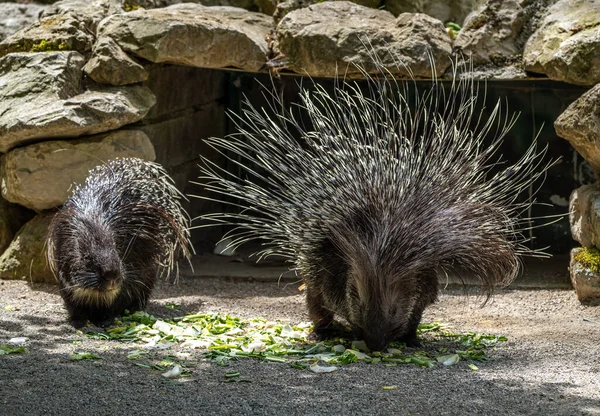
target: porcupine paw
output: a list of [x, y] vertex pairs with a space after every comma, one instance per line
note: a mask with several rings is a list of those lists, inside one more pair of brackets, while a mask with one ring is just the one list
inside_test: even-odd
[[411, 333], [397, 339], [397, 341], [405, 343], [407, 347], [415, 348], [419, 348], [422, 347], [422, 343], [417, 339], [416, 331], [413, 333]]
[[102, 328], [105, 328], [111, 326], [114, 322], [115, 317], [113, 316], [102, 316], [93, 319], [92, 322], [95, 326]]
[[80, 317], [70, 317], [69, 321], [74, 328], [77, 329], [83, 328], [87, 324], [88, 320], [86, 318]]
[[309, 339], [315, 341], [320, 341], [340, 337], [344, 338], [348, 336], [347, 330], [341, 325], [334, 321], [327, 321], [327, 322], [316, 324], [314, 328], [312, 333], [309, 335]]

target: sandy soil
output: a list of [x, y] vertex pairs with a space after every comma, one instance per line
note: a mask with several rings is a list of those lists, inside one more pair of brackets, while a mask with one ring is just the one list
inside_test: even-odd
[[[438, 320], [450, 324], [457, 332], [476, 331], [505, 335], [509, 340], [488, 351], [492, 361], [478, 364], [479, 371], [472, 371], [463, 363], [447, 367], [421, 368], [416, 366], [348, 365], [333, 373], [319, 375], [289, 367], [285, 364], [242, 360], [223, 367], [201, 360], [193, 369], [193, 376], [180, 383], [165, 379], [157, 371], [139, 367], [125, 357], [132, 346], [110, 341], [91, 340], [68, 325], [61, 300], [53, 286], [28, 284], [18, 281], [0, 281], [0, 345], [15, 337], [28, 337], [27, 353], [0, 356], [0, 415], [129, 414], [287, 414], [318, 414], [501, 415], [587, 415], [600, 414], [600, 308], [581, 306], [571, 290], [524, 290], [500, 292], [482, 309], [480, 300], [454, 291], [445, 291], [438, 303], [427, 311], [424, 321]], [[199, 311], [226, 312], [234, 316], [307, 321], [302, 294], [294, 284], [213, 278], [187, 278], [177, 286], [161, 283], [149, 307], [149, 313], [164, 317]], [[96, 352], [103, 360], [68, 361], [68, 355], [75, 350]], [[226, 383], [224, 373], [238, 370], [252, 383]], [[183, 304], [177, 311], [164, 308], [170, 302]], [[397, 390], [381, 390], [383, 385], [397, 385]]]

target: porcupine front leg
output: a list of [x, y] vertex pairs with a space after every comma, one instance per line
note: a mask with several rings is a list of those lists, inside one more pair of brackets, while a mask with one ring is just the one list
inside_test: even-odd
[[329, 338], [335, 331], [333, 324], [334, 313], [331, 311], [323, 307], [324, 300], [320, 291], [312, 286], [307, 284], [306, 292], [306, 300], [309, 317], [314, 324], [314, 328], [310, 336], [311, 339], [322, 340]]
[[409, 318], [407, 329], [404, 335], [400, 337], [399, 341], [404, 342], [409, 347], [421, 347], [422, 345], [417, 337], [417, 330], [422, 318], [423, 313], [426, 308], [437, 300], [438, 288], [438, 283], [435, 271], [431, 271], [427, 273], [424, 273], [419, 280], [420, 284], [419, 291], [420, 294], [417, 300], [417, 302]]
[[417, 339], [417, 330], [422, 318], [423, 309], [414, 312], [409, 319], [407, 330], [403, 336], [397, 340], [405, 343], [407, 347], [413, 347], [417, 348], [422, 346], [421, 342]]

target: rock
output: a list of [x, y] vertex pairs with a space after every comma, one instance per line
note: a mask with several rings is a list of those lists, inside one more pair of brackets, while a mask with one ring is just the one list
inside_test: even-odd
[[19, 31], [0, 42], [0, 56], [13, 52], [36, 52], [59, 51], [75, 50], [83, 53], [90, 50], [94, 41], [94, 36], [88, 25], [72, 12], [60, 15], [44, 17], [37, 22]]
[[45, 244], [48, 227], [54, 214], [42, 214], [35, 217], [24, 225], [18, 232], [14, 239], [8, 248], [0, 257], [0, 278], [5, 279], [14, 279], [25, 280], [36, 283], [55, 283], [57, 282], [46, 260], [46, 248]]
[[10, 244], [14, 237], [21, 227], [35, 215], [35, 213], [21, 206], [10, 203], [3, 198], [0, 197], [0, 253], [4, 252]]
[[[275, 2], [276, 7], [274, 13], [266, 13], [269, 14], [273, 14], [275, 24], [277, 25], [287, 14], [295, 10], [307, 7], [319, 3], [323, 2], [323, 0], [286, 0], [279, 3]], [[353, 3], [371, 8], [378, 8], [381, 4], [383, 0], [349, 0]], [[257, 2], [260, 8], [260, 0]], [[332, 1], [341, 1], [339, 0], [329, 0]]]
[[[248, 10], [255, 8], [255, 0], [199, 0], [197, 2], [205, 6], [222, 6], [240, 8]], [[177, 3], [173, 1], [169, 4]]]
[[571, 280], [576, 292], [578, 300], [582, 302], [597, 304], [600, 300], [600, 270], [597, 268], [600, 263], [600, 252], [596, 249], [576, 248], [571, 251], [570, 272]]
[[118, 130], [105, 135], [100, 135], [79, 140], [59, 141], [48, 141], [15, 149], [3, 156], [1, 171], [3, 197], [10, 201], [38, 211], [55, 208], [63, 204], [69, 198], [71, 185], [75, 183], [82, 183], [87, 176], [89, 170], [105, 161], [119, 157], [137, 157], [148, 160], [154, 160], [156, 156], [152, 145], [145, 133], [135, 130]]
[[[457, 50], [472, 58], [474, 65], [482, 64], [494, 61], [511, 60], [521, 53], [521, 47], [518, 42], [518, 37], [524, 26], [528, 16], [522, 5], [522, 0], [487, 0], [467, 17], [462, 28], [459, 32], [454, 45]], [[503, 67], [504, 62], [494, 62]]]
[[433, 0], [384, 0], [385, 8], [387, 10], [397, 17], [400, 14], [408, 12], [413, 13], [423, 13], [435, 18], [443, 22], [453, 22], [458, 24], [462, 24], [468, 14], [473, 11], [482, 0], [451, 0], [447, 1]]
[[550, 8], [541, 26], [531, 37], [525, 46], [523, 58], [525, 67], [528, 71], [545, 74], [552, 79], [582, 85], [593, 85], [600, 82], [600, 0], [560, 0]]
[[47, 6], [43, 6], [35, 4], [0, 3], [0, 41], [1, 41], [21, 29], [37, 21], [39, 16]]
[[338, 71], [349, 75], [361, 73], [354, 64], [360, 64], [370, 73], [378, 70], [372, 63], [374, 54], [391, 73], [399, 75], [408, 75], [407, 68], [397, 62], [402, 62], [411, 69], [415, 76], [431, 77], [431, 71], [428, 50], [432, 53], [436, 68], [437, 75], [441, 75], [450, 65], [450, 55], [452, 51], [452, 42], [442, 23], [438, 20], [422, 14], [403, 14], [395, 18], [391, 13], [381, 10], [376, 10], [344, 1], [319, 3], [287, 14], [276, 27], [276, 34], [279, 50], [287, 60], [286, 68], [298, 73], [318, 77], [335, 77]]
[[600, 83], [584, 94], [570, 105], [557, 119], [554, 123], [555, 130], [558, 135], [568, 140], [581, 156], [590, 163], [596, 173], [600, 172]]
[[155, 98], [148, 88], [141, 86], [116, 87], [89, 85], [87, 90], [83, 90], [81, 69], [85, 59], [77, 52], [44, 53], [10, 54], [0, 59], [0, 152], [5, 152], [13, 148], [41, 138], [66, 137], [74, 137], [114, 130], [143, 118], [155, 102]]
[[91, 33], [95, 33], [99, 22], [103, 19], [110, 15], [124, 12], [123, 5], [127, 4], [129, 0], [66, 0], [62, 0], [55, 3], [43, 12], [42, 17], [62, 15], [69, 13], [77, 17], [77, 19], [85, 23]]
[[111, 37], [103, 37], [93, 46], [93, 55], [83, 68], [86, 73], [96, 82], [115, 85], [117, 86], [131, 84], [145, 81], [148, 77], [148, 73], [144, 67], [129, 57], [117, 44]]
[[583, 246], [589, 248], [596, 247], [600, 247], [600, 185], [596, 184], [585, 185], [573, 191], [570, 198], [569, 205], [569, 220], [573, 239], [577, 241]]
[[198, 67], [213, 68], [234, 67], [251, 71], [257, 71], [265, 64], [268, 51], [265, 36], [271, 28], [271, 18], [265, 15], [231, 7], [207, 7], [197, 4], [183, 3], [160, 9], [140, 10], [120, 15], [113, 15], [101, 22], [98, 32], [99, 38], [110, 37], [125, 51], [152, 62], [165, 62]]

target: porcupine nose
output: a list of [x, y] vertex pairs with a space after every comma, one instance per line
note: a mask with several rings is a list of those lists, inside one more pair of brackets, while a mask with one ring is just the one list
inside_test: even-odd
[[102, 271], [101, 276], [102, 280], [104, 283], [103, 285], [106, 290], [115, 290], [119, 288], [121, 281], [121, 276], [120, 272], [118, 268], [109, 268], [111, 269], [106, 269]]
[[373, 336], [365, 336], [365, 340], [364, 340], [368, 348], [372, 351], [380, 351], [384, 350], [387, 345], [387, 341], [381, 337]]

